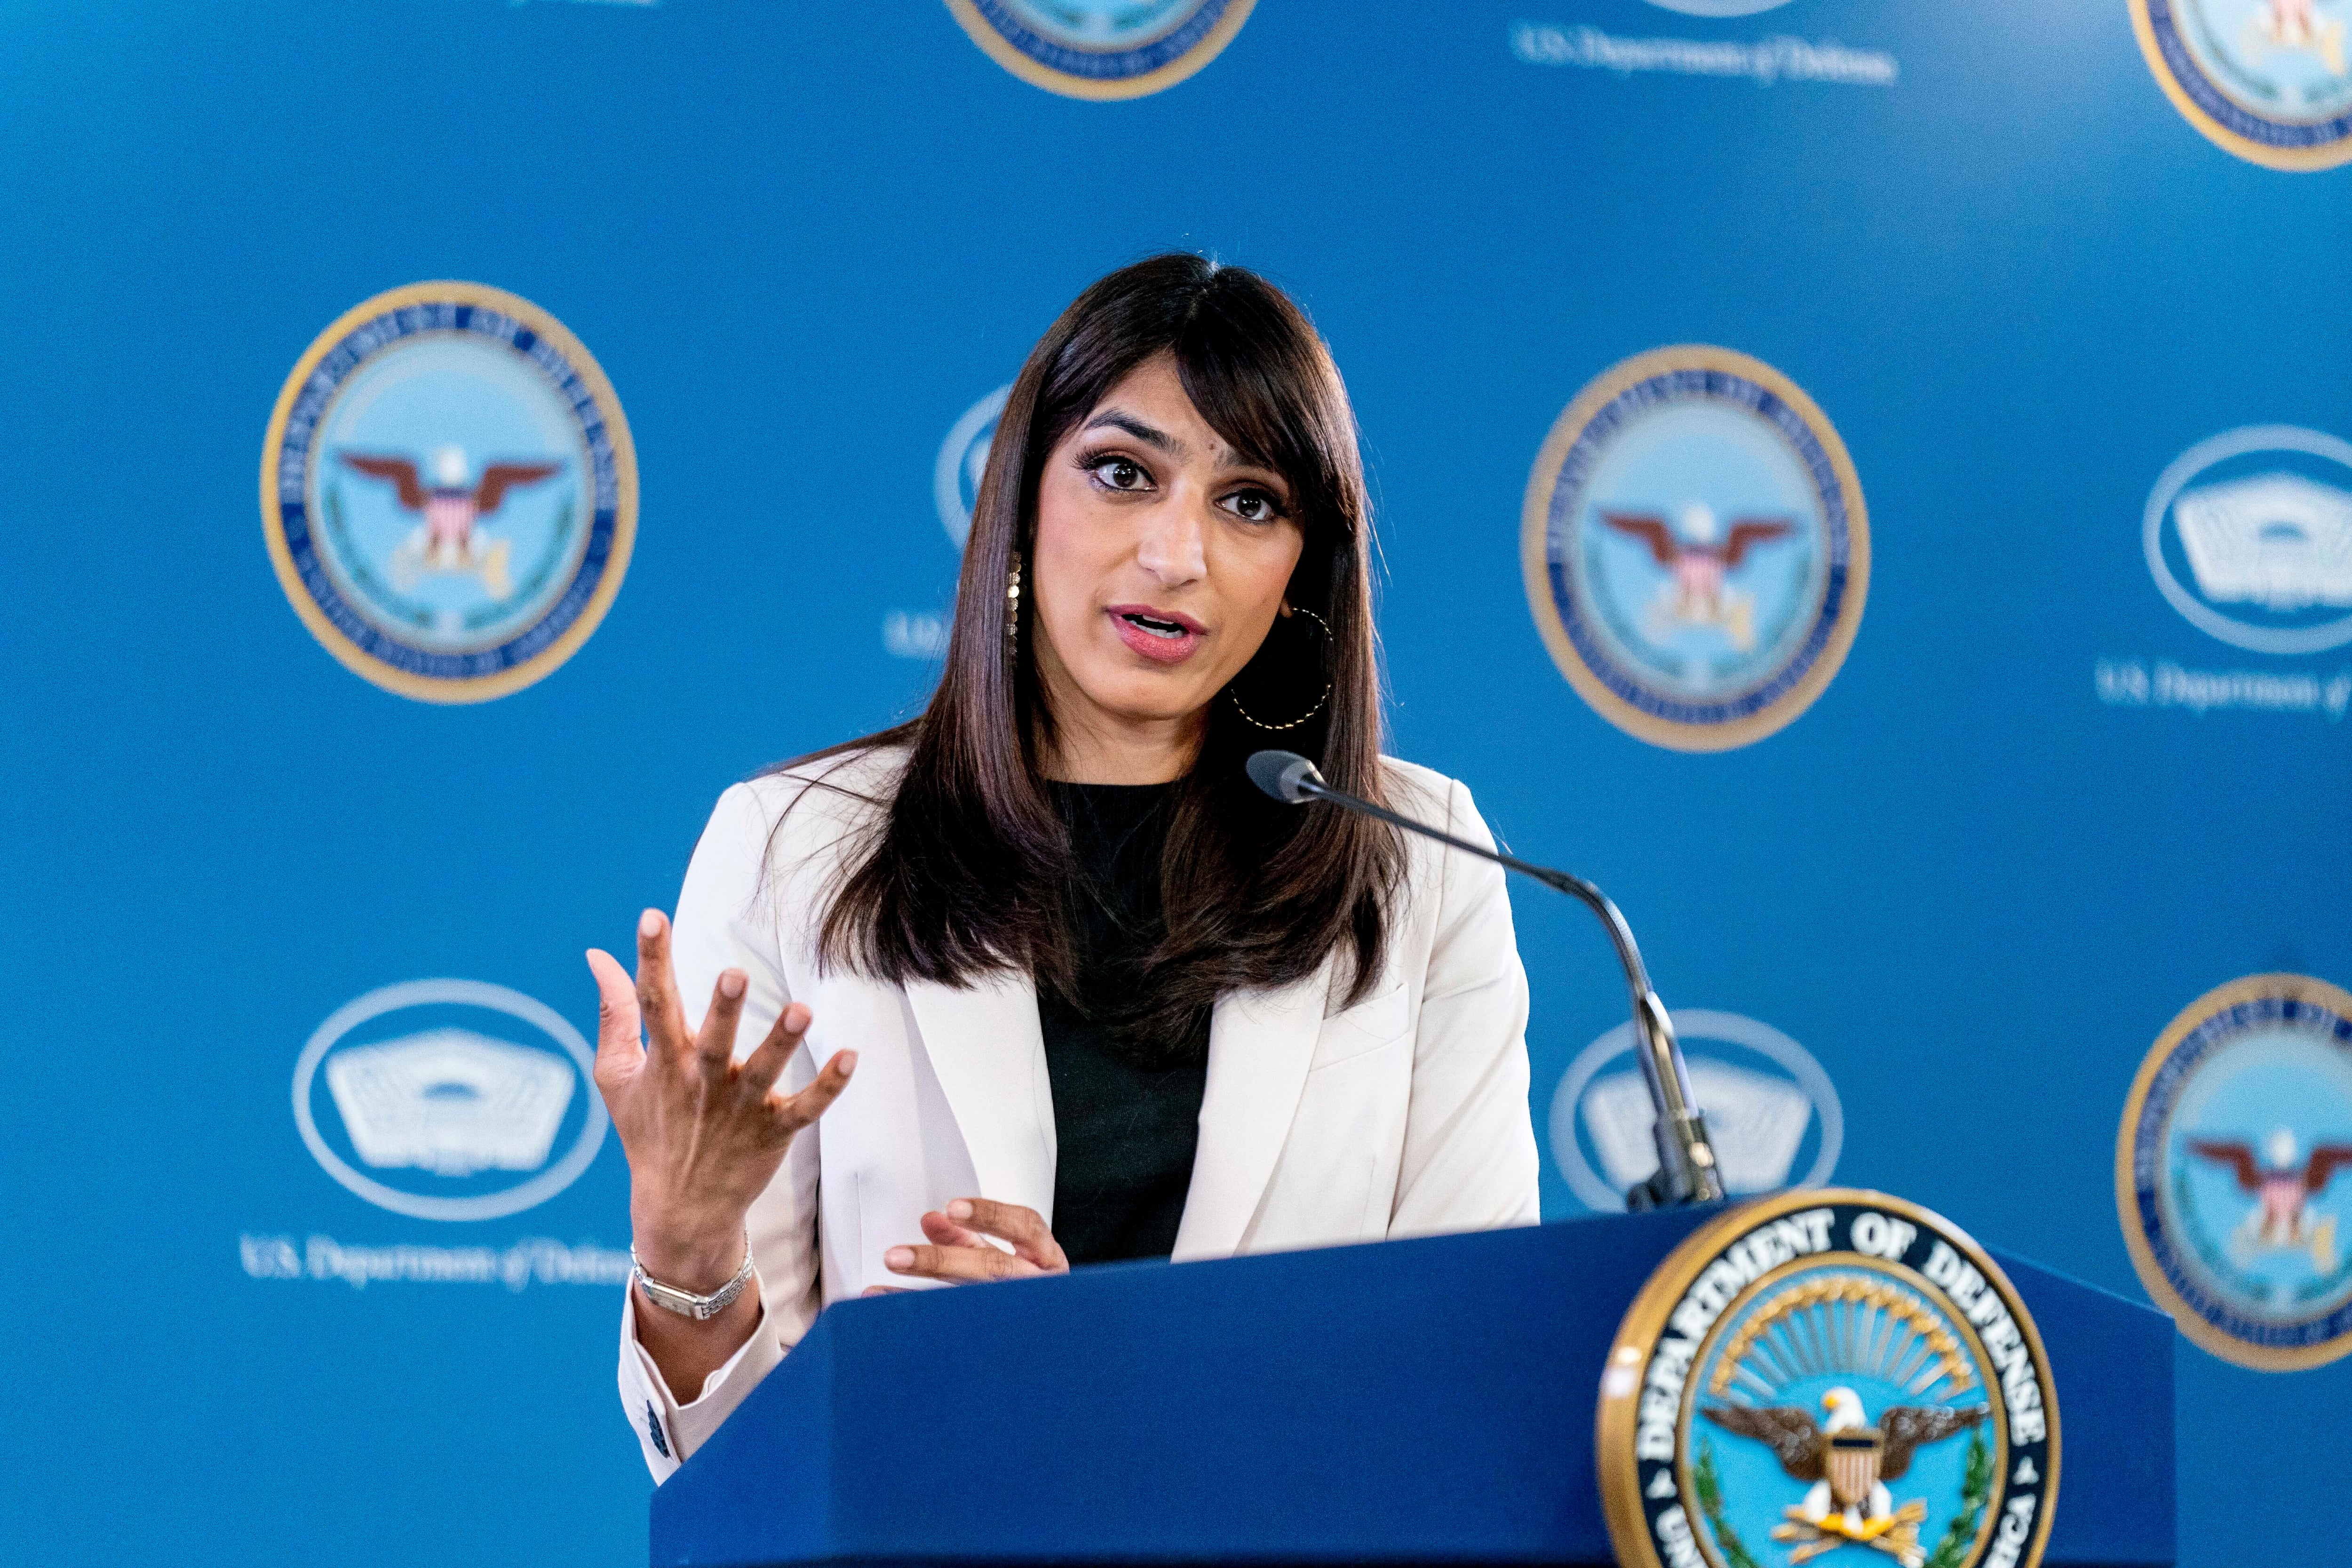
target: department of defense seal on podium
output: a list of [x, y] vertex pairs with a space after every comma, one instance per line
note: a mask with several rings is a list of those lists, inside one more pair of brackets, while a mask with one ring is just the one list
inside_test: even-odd
[[1919, 1206], [1866, 1191], [1826, 1189], [1785, 1193], [1731, 1209], [1688, 1237], [1659, 1268], [1625, 1315], [1604, 1373], [1596, 1432], [1602, 1507], [1618, 1561], [1627, 1568], [1771, 1568], [1830, 1560], [1824, 1568], [2034, 1568], [2049, 1533], [2059, 1468], [2058, 1410], [2046, 1358], [2031, 1317], [2003, 1273], [1967, 1235]]
[[1522, 561], [1531, 610], [1550, 653], [1577, 692], [1605, 719], [1642, 739], [1683, 751], [1719, 751], [1751, 743], [1782, 729], [1812, 703], [1837, 672], [1857, 632], [1869, 581], [1869, 540], [1865, 509], [1855, 468], [1833, 426], [1801, 389], [1765, 363], [1720, 348], [1683, 344], [1624, 360], [1582, 389], [1555, 424], [1534, 466], [1523, 505]]
[[2116, 1148], [2116, 1195], [2125, 1237], [2144, 1286], [2193, 1342], [2221, 1358], [2259, 1370], [2289, 1371], [2316, 1366], [2352, 1353], [2352, 994], [2305, 975], [2263, 973], [2231, 982], [2200, 997], [2171, 1022], [2140, 1068], [2127, 1099]]
[[2208, 139], [2241, 158], [2273, 168], [2294, 171], [2323, 170], [2352, 160], [2352, 49], [2343, 10], [2327, 0], [2129, 0], [2134, 27], [2149, 69], [2178, 110]]
[[557, 321], [523, 299], [478, 284], [436, 281], [390, 290], [350, 310], [306, 350], [281, 391], [268, 428], [260, 478], [266, 541], [283, 589], [307, 627], [344, 665], [377, 685], [412, 698], [454, 704], [501, 697], [545, 677], [587, 640], [618, 593], [633, 545], [638, 494], [633, 447], [618, 400], [593, 357]]
[[1130, 99], [1153, 94], [1192, 76], [1220, 53], [1245, 22], [1255, 0], [947, 0], [948, 8], [982, 49], [1016, 77], [1064, 96], [1099, 100]]

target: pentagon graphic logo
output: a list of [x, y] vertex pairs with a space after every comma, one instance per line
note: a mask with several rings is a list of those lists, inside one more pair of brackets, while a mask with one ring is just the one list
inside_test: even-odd
[[1663, 1263], [1626, 1313], [1603, 1374], [1595, 1449], [1602, 1504], [1617, 1560], [1630, 1568], [1755, 1568], [1767, 1562], [1807, 1563], [1832, 1552], [1857, 1564], [1891, 1558], [1904, 1568], [2034, 1568], [2048, 1535], [2058, 1480], [2059, 1420], [2046, 1357], [2032, 1319], [2003, 1273], [1964, 1233], [1917, 1205], [1864, 1191], [1827, 1189], [1784, 1194], [1734, 1208], [1692, 1235]]
[[297, 1059], [292, 1102], [298, 1131], [315, 1159], [341, 1185], [373, 1205], [416, 1218], [456, 1221], [496, 1218], [534, 1206], [568, 1186], [593, 1161], [610, 1123], [592, 1081], [593, 1054], [584, 1038], [562, 1016], [530, 996], [485, 983], [446, 979], [404, 983], [373, 991], [339, 1009], [317, 1029]]
[[384, 689], [424, 700], [456, 703], [499, 698], [545, 677], [587, 640], [618, 593], [633, 544], [638, 500], [634, 450], [620, 405], [596, 363], [558, 321], [524, 300], [481, 285], [437, 281], [390, 290], [349, 311], [307, 349], [279, 395], [264, 447], [260, 492], [266, 537], [281, 585], [308, 628], [343, 665]]
[[2321, 432], [2283, 425], [2231, 430], [2193, 446], [2159, 475], [2143, 514], [2143, 544], [2147, 564], [2160, 592], [2193, 625], [2232, 646], [2271, 654], [2317, 653], [2352, 641], [2352, 444]]
[[1220, 53], [1246, 20], [1255, 0], [947, 0], [948, 7], [980, 47], [1016, 77], [1064, 96], [1097, 100], [1132, 99], [1156, 93], [1194, 74]]
[[2352, 158], [2352, 58], [2347, 58], [2347, 22], [2338, 0], [2130, 0], [2133, 24], [2148, 67], [2179, 111], [2210, 141], [2242, 159], [2280, 170], [2305, 171], [2333, 167]]
[[2267, 973], [2233, 982], [2203, 995], [2171, 1022], [2140, 1068], [2128, 1097], [2116, 1144], [2116, 1194], [2125, 1237], [2144, 1286], [2192, 1342], [2222, 1359], [2260, 1370], [2286, 1371], [2316, 1366], [2352, 1353], [2352, 994], [2306, 976]]
[[[1843, 1108], [1829, 1076], [1801, 1045], [1780, 1031], [1740, 1015], [1701, 1009], [1677, 1009], [1671, 1019], [1685, 1051], [1694, 1094], [1705, 1115], [1727, 1187], [1736, 1196], [1752, 1195], [1792, 1185], [1817, 1186], [1830, 1179], [1843, 1149]], [[1631, 1021], [1605, 1032], [1578, 1055], [1562, 1075], [1552, 1100], [1549, 1128], [1553, 1160], [1579, 1200], [1596, 1212], [1622, 1212], [1626, 1190], [1655, 1172], [1654, 1111], [1634, 1054]]]
[[999, 421], [1012, 389], [1009, 384], [984, 395], [960, 416], [945, 437], [934, 464], [934, 501], [943, 529], [958, 552], [962, 552], [970, 532], [973, 509]]
[[1522, 562], [1532, 613], [1556, 663], [1586, 702], [1620, 729], [1659, 745], [1688, 751], [1727, 750], [1761, 740], [1796, 719], [1825, 689], [1847, 654], [1861, 619], [1870, 570], [1867, 519], [1857, 475], [1837, 432], [1802, 390], [1763, 362], [1717, 347], [1685, 345], [1652, 351], [1619, 363], [1584, 388], [1555, 424], [1536, 462], [1523, 506]]

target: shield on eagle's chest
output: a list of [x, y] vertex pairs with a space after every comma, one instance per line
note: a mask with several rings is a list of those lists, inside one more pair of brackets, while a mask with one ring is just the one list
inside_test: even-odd
[[1829, 1434], [1826, 1474], [1834, 1498], [1841, 1507], [1864, 1504], [1878, 1479], [1883, 1435], [1877, 1427], [1866, 1427]]
[[429, 538], [436, 543], [462, 544], [466, 540], [476, 517], [476, 502], [465, 492], [451, 493], [436, 491], [428, 494], [425, 510]]

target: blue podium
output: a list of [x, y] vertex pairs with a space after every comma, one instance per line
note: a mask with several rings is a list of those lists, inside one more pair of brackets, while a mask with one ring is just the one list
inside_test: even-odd
[[[1593, 1218], [1524, 1229], [1186, 1265], [1114, 1265], [1047, 1279], [837, 1304], [653, 1500], [650, 1560], [658, 1568], [804, 1564], [1161, 1563], [1609, 1563], [1612, 1557], [1595, 1485], [1594, 1412], [1605, 1359], [1625, 1308], [1650, 1273], [1713, 1209]], [[2127, 1568], [2174, 1562], [2172, 1325], [2162, 1314], [1997, 1252], [2039, 1326], [2061, 1401], [2063, 1470], [2045, 1563]]]

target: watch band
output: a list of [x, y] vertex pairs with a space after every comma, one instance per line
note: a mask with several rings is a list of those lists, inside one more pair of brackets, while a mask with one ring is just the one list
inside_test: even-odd
[[742, 1291], [755, 1272], [747, 1228], [744, 1239], [744, 1260], [730, 1280], [708, 1295], [698, 1295], [656, 1281], [646, 1271], [632, 1245], [633, 1282], [647, 1300], [665, 1310], [703, 1321], [725, 1310]]

